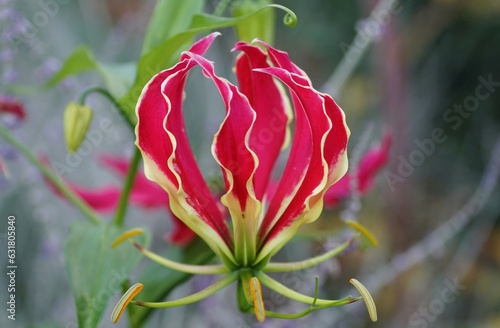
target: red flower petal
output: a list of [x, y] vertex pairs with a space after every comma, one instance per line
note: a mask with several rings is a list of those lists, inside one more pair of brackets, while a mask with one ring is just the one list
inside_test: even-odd
[[171, 243], [177, 245], [186, 245], [192, 242], [197, 235], [171, 212], [171, 216], [173, 223], [173, 229], [167, 236], [167, 240]]
[[198, 63], [202, 69], [205, 76], [212, 79], [219, 91], [225, 104], [226, 110], [226, 116], [215, 136], [212, 148], [214, 157], [222, 168], [227, 192], [222, 196], [221, 201], [229, 210], [233, 223], [235, 243], [235, 251], [237, 258], [245, 263], [245, 260], [256, 254], [244, 254], [244, 252], [256, 250], [255, 244], [258, 220], [261, 210], [261, 203], [256, 197], [253, 185], [253, 179], [259, 160], [256, 155], [250, 148], [250, 133], [256, 118], [256, 114], [246, 97], [238, 91], [236, 87], [228, 81], [217, 76], [214, 71], [213, 63], [198, 55], [189, 53], [184, 53]]
[[[136, 133], [137, 138], [136, 143], [143, 155], [145, 166], [145, 173], [148, 178], [158, 183], [169, 195], [171, 211], [202, 238], [217, 254], [222, 252], [231, 257], [230, 249], [232, 240], [228, 227], [197, 165], [186, 134], [182, 111], [183, 90], [188, 71], [196, 65], [195, 61], [183, 55], [181, 62], [171, 68], [161, 72], [153, 77], [143, 90], [136, 109], [138, 118]], [[201, 54], [205, 52], [217, 34], [213, 33], [194, 44], [191, 50]]]
[[243, 51], [236, 60], [235, 71], [239, 84], [239, 89], [248, 99], [256, 114], [256, 119], [251, 131], [249, 146], [257, 155], [259, 163], [254, 179], [254, 188], [257, 199], [262, 201], [273, 168], [280, 151], [289, 142], [290, 134], [288, 126], [292, 118], [291, 110], [288, 98], [283, 89], [272, 76], [253, 71], [254, 68], [265, 68], [270, 67], [267, 61], [267, 55], [259, 48], [243, 42], [238, 42], [233, 49]]
[[346, 149], [349, 133], [342, 110], [338, 106], [330, 96], [320, 93], [313, 88], [307, 76], [290, 61], [286, 53], [278, 51], [263, 43], [268, 50], [269, 55], [274, 64], [280, 67], [261, 69], [257, 71], [269, 74], [279, 79], [288, 86], [293, 99], [296, 121], [295, 133], [289, 158], [275, 194], [271, 201], [260, 230], [261, 246], [261, 258], [269, 254], [273, 254], [293, 236], [301, 225], [316, 220], [322, 209], [324, 192], [344, 175], [347, 169]]
[[130, 160], [125, 157], [114, 156], [106, 154], [104, 154], [99, 157], [99, 162], [104, 166], [110, 169], [115, 172], [118, 176], [124, 178], [128, 172]]
[[[378, 173], [387, 163], [389, 159], [389, 153], [392, 141], [392, 137], [390, 133], [385, 133], [381, 142], [377, 145], [369, 149], [360, 161], [357, 172], [358, 186], [358, 192], [361, 194], [365, 194], [371, 188]], [[326, 192], [324, 200], [326, 206], [332, 207], [338, 204], [343, 199], [347, 198], [351, 193], [350, 184], [351, 178], [351, 174], [347, 174], [336, 183]]]
[[[116, 187], [112, 186], [107, 186], [99, 188], [88, 188], [80, 186], [71, 182], [65, 181], [65, 184], [75, 193], [88, 205], [95, 210], [99, 212], [108, 213], [112, 212], [117, 206], [120, 195], [120, 189]], [[65, 199], [65, 198], [56, 186], [53, 185], [49, 180], [45, 179], [45, 181], [53, 193], [61, 198]]]
[[[86, 203], [91, 207], [97, 211], [104, 212], [104, 213], [113, 211], [117, 206], [120, 195], [120, 189], [113, 186], [106, 186], [96, 189], [83, 187], [68, 181], [64, 180], [64, 183]], [[52, 184], [49, 180], [44, 178], [44, 180], [53, 193], [61, 198], [65, 199], [65, 198], [56, 186]], [[39, 159], [43, 165], [50, 166], [48, 158], [44, 155], [40, 155]]]
[[[108, 213], [114, 211], [116, 208], [121, 192], [119, 188], [112, 186], [107, 186], [99, 188], [86, 188], [78, 185], [71, 182], [66, 181], [66, 183], [70, 188], [74, 192], [86, 203], [92, 208], [100, 212]], [[56, 194], [62, 197], [59, 191], [54, 187]]]
[[[147, 179], [143, 173], [139, 172], [136, 175], [131, 193], [131, 203], [148, 208], [159, 207], [168, 207], [168, 194], [157, 184]], [[99, 160], [102, 165], [112, 170], [121, 178], [125, 178], [129, 168], [129, 164], [130, 160], [126, 158], [117, 156], [113, 156], [105, 154], [100, 156]]]

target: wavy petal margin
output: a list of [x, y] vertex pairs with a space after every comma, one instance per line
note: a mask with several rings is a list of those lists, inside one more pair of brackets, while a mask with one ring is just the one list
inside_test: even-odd
[[275, 254], [297, 231], [300, 226], [306, 223], [312, 222], [318, 218], [323, 208], [323, 197], [326, 190], [342, 177], [347, 172], [347, 144], [350, 133], [345, 121], [344, 113], [329, 95], [323, 94], [315, 90], [306, 75], [295, 65], [291, 62], [286, 53], [277, 50], [262, 42], [267, 49], [270, 59], [277, 67], [255, 70], [259, 72], [269, 74], [281, 80], [289, 89], [293, 99], [296, 120], [295, 133], [289, 158], [275, 194], [271, 201], [259, 233], [260, 242], [259, 261], [269, 255]]
[[253, 69], [270, 67], [265, 53], [259, 48], [244, 42], [238, 42], [231, 51], [241, 51], [236, 60], [235, 71], [238, 80], [239, 90], [246, 96], [257, 115], [250, 137], [250, 147], [256, 154], [259, 160], [259, 164], [254, 179], [254, 188], [258, 200], [263, 201], [271, 173], [281, 150], [287, 146], [290, 140], [290, 132], [289, 125], [293, 116], [292, 109], [287, 96], [281, 84], [276, 81], [272, 76], [254, 71]]
[[255, 244], [258, 218], [261, 211], [261, 203], [255, 195], [253, 180], [259, 161], [258, 157], [250, 148], [250, 134], [256, 119], [256, 113], [245, 96], [238, 91], [237, 87], [225, 79], [219, 77], [215, 74], [213, 63], [199, 55], [187, 52], [182, 55], [192, 58], [202, 69], [204, 75], [212, 80], [220, 93], [226, 108], [226, 116], [214, 138], [212, 149], [214, 157], [221, 167], [227, 191], [221, 198], [221, 202], [228, 208], [233, 222], [235, 255], [239, 263], [246, 264], [255, 257], [256, 249]]
[[[208, 244], [215, 253], [235, 262], [232, 250], [232, 238], [228, 227], [197, 165], [187, 137], [182, 111], [183, 90], [189, 70], [196, 65], [196, 61], [183, 55], [180, 62], [173, 67], [157, 74], [150, 80], [143, 90], [136, 108], [138, 123], [136, 127], [136, 143], [142, 154], [144, 161], [146, 177], [157, 183], [169, 194], [170, 206], [173, 213]], [[218, 33], [212, 33], [191, 46], [190, 53], [200, 55], [204, 54]]]

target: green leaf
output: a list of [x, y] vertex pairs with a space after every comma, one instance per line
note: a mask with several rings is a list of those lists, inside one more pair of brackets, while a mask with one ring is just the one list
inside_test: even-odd
[[68, 77], [73, 75], [77, 75], [90, 70], [96, 70], [102, 77], [109, 91], [116, 97], [120, 97], [129, 89], [132, 84], [135, 73], [135, 63], [105, 64], [96, 60], [91, 50], [85, 46], [80, 46], [68, 57], [60, 69], [48, 80], [43, 84], [34, 86], [24, 85], [8, 85], [7, 89], [11, 92], [22, 95], [29, 95], [38, 92], [43, 91], [55, 86]]
[[[93, 224], [86, 222], [75, 222], [72, 226], [69, 236], [65, 243], [64, 252], [66, 265], [75, 302], [79, 328], [93, 328], [97, 326], [108, 303], [117, 291], [121, 291], [122, 283], [127, 280], [132, 271], [138, 263], [142, 256], [133, 246], [127, 243], [112, 250], [110, 246], [114, 239], [126, 231], [126, 228], [120, 228], [111, 225]], [[145, 235], [136, 238], [144, 246], [150, 239]]]
[[181, 52], [188, 49], [192, 39], [196, 34], [209, 31], [216, 29], [233, 26], [238, 23], [242, 22], [253, 17], [264, 10], [273, 10], [273, 8], [279, 8], [287, 11], [286, 19], [296, 20], [296, 16], [290, 15], [291, 11], [283, 6], [275, 5], [268, 5], [246, 15], [230, 18], [204, 14], [199, 14], [194, 16], [188, 29], [169, 38], [141, 57], [138, 63], [137, 70], [137, 75], [134, 83], [129, 92], [118, 101], [127, 113], [132, 122], [136, 122], [135, 111], [135, 106], [143, 88], [152, 77], [160, 71], [174, 65], [177, 61]]
[[62, 66], [59, 71], [55, 74], [47, 81], [43, 84], [43, 88], [49, 88], [54, 86], [69, 76], [77, 74], [93, 69], [97, 69], [98, 65], [91, 51], [85, 46], [80, 46], [69, 56]]
[[[143, 283], [144, 287], [137, 299], [148, 301], [160, 301], [165, 299], [171, 291], [181, 284], [189, 279], [192, 275], [172, 270], [149, 260], [147, 267], [141, 273], [137, 281]], [[183, 263], [200, 265], [211, 261], [215, 257], [213, 253], [202, 240], [198, 239], [184, 249], [169, 246], [169, 250], [163, 255], [168, 258]], [[140, 327], [147, 320], [154, 309], [129, 305], [128, 310], [130, 314], [131, 327]]]
[[182, 1], [174, 0], [158, 0], [152, 17], [148, 27], [143, 45], [142, 53], [145, 54], [165, 40], [187, 29], [194, 14], [202, 13], [204, 2], [203, 0], [186, 0]]

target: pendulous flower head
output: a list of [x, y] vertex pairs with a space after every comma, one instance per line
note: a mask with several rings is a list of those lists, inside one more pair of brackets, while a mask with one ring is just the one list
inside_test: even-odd
[[[170, 307], [189, 303], [207, 296], [233, 282], [238, 281], [238, 303], [242, 311], [254, 311], [261, 322], [266, 315], [284, 317], [265, 310], [260, 290], [261, 283], [292, 299], [311, 305], [302, 315], [320, 308], [350, 303], [358, 299], [350, 297], [335, 301], [322, 300], [302, 295], [285, 287], [265, 274], [269, 272], [298, 270], [315, 265], [335, 255], [349, 245], [350, 241], [323, 256], [296, 263], [269, 263], [270, 258], [294, 236], [302, 225], [315, 221], [322, 212], [325, 192], [347, 172], [347, 146], [350, 133], [345, 121], [344, 113], [331, 97], [314, 89], [308, 76], [290, 60], [288, 54], [256, 39], [253, 44], [238, 42], [232, 50], [239, 52], [235, 65], [238, 86], [217, 75], [212, 62], [202, 57], [219, 33], [212, 33], [194, 44], [184, 52], [176, 65], [155, 75], [144, 88], [137, 104], [136, 144], [143, 156], [146, 177], [160, 185], [168, 193], [171, 211], [202, 239], [221, 258], [223, 265], [191, 266], [163, 259], [135, 244], [147, 256], [172, 268], [191, 273], [226, 274], [226, 277], [204, 290], [184, 299], [159, 303], [133, 302], [139, 306]], [[225, 105], [226, 115], [213, 139], [212, 154], [221, 168], [226, 190], [219, 200], [227, 209], [229, 220], [220, 208], [219, 202], [211, 193], [198, 167], [187, 137], [182, 112], [185, 82], [190, 70], [198, 66], [205, 77], [213, 81]], [[269, 182], [279, 154], [290, 144], [290, 153], [278, 184]], [[115, 309], [112, 319], [115, 322], [139, 286], [133, 286]], [[292, 138], [290, 126], [294, 120], [294, 134]]]

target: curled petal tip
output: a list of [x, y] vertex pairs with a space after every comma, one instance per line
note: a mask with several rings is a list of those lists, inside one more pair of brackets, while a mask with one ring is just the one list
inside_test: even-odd
[[251, 41], [252, 45], [254, 43], [266, 43], [263, 41], [259, 38], [255, 38]]

